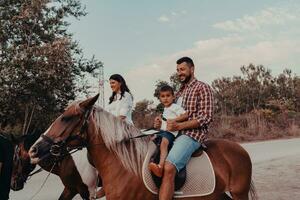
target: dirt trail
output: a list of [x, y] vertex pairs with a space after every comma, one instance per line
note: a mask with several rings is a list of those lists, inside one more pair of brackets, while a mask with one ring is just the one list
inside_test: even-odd
[[[300, 138], [295, 139], [279, 140], [250, 143], [241, 144], [250, 154], [253, 164], [253, 176], [255, 184], [260, 200], [300, 200]], [[46, 177], [46, 172], [43, 172], [30, 179], [22, 191], [16, 192], [12, 191], [10, 196], [12, 200], [29, 200], [35, 192], [37, 192]], [[58, 198], [63, 189], [63, 186], [57, 176], [51, 175], [44, 187], [34, 199], [35, 200], [53, 200]]]
[[254, 180], [255, 184], [260, 200], [300, 200], [300, 154], [276, 159], [274, 159], [267, 162], [262, 162], [258, 164], [254, 165]]

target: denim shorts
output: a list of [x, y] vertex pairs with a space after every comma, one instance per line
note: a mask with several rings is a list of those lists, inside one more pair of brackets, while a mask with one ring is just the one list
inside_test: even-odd
[[179, 135], [175, 140], [173, 146], [170, 151], [166, 159], [166, 161], [167, 161], [173, 164], [176, 168], [178, 172], [182, 169], [183, 169], [190, 159], [192, 154], [199, 148], [201, 144], [192, 138], [186, 135]]
[[175, 141], [175, 136], [171, 133], [167, 131], [160, 131], [159, 135], [163, 138], [166, 138], [169, 142], [168, 149], [172, 149], [171, 148], [173, 145], [174, 139]]

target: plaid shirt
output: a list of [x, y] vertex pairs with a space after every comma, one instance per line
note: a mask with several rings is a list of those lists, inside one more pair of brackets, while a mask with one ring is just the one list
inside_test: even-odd
[[213, 95], [210, 86], [194, 78], [192, 81], [187, 84], [182, 85], [179, 91], [176, 95], [177, 101], [180, 96], [182, 99], [182, 106], [188, 113], [188, 120], [192, 120], [196, 119], [199, 123], [199, 127], [192, 129], [182, 130], [181, 133], [191, 137], [197, 141], [201, 142], [205, 139], [208, 132], [208, 126], [212, 120], [213, 110]]

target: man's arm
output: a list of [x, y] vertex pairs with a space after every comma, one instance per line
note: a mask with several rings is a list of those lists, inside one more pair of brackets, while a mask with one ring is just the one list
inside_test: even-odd
[[167, 130], [170, 131], [178, 131], [188, 129], [192, 129], [197, 128], [199, 127], [199, 123], [197, 119], [193, 119], [195, 120], [191, 120], [178, 123], [179, 122], [173, 121], [168, 121], [167, 124]]
[[[213, 99], [212, 92], [209, 86], [208, 85], [204, 85], [199, 92], [199, 97], [201, 100], [198, 112], [188, 112], [188, 117], [190, 120], [183, 122], [177, 123], [180, 121], [169, 121], [167, 125], [167, 130], [172, 131], [177, 131], [181, 130], [198, 128], [204, 125], [208, 124], [212, 121], [213, 107]], [[191, 103], [188, 107], [188, 110], [197, 110], [196, 105], [195, 103]]]
[[184, 121], [188, 120], [189, 116], [188, 112], [187, 112], [180, 106], [176, 104], [173, 104], [172, 107], [173, 111], [176, 115], [178, 117], [176, 117], [172, 119], [168, 119], [167, 121], [183, 122]]
[[173, 120], [177, 122], [182, 122], [188, 120], [188, 116], [189, 118], [188, 113], [189, 112], [185, 112], [185, 113], [178, 116], [177, 118], [171, 120]]

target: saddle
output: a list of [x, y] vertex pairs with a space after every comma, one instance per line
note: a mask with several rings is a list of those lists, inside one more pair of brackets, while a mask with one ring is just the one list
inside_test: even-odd
[[[175, 191], [179, 190], [185, 183], [186, 181], [186, 174], [187, 176], [186, 166], [178, 172], [177, 173], [175, 177]], [[153, 142], [155, 143], [156, 147], [156, 148], [153, 154], [150, 159], [150, 162], [154, 162], [154, 163], [158, 164], [160, 159], [160, 148], [161, 138], [159, 135]], [[203, 151], [207, 149], [207, 148], [203, 143], [192, 155], [192, 157], [198, 157], [202, 155]], [[162, 178], [160, 177], [158, 177], [151, 172], [151, 175], [154, 182], [157, 188], [160, 188], [162, 182]]]

